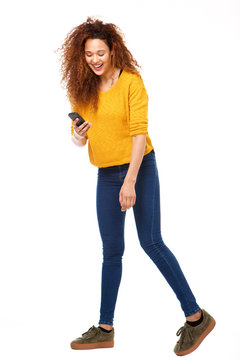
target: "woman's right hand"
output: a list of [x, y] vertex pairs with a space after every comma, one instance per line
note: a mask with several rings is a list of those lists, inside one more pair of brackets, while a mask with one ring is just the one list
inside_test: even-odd
[[80, 126], [76, 126], [76, 124], [79, 119], [77, 117], [73, 122], [73, 126], [75, 131], [79, 136], [84, 137], [85, 137], [85, 136], [87, 132], [90, 128], [92, 125], [93, 124], [89, 122], [87, 121], [86, 121], [81, 125]]

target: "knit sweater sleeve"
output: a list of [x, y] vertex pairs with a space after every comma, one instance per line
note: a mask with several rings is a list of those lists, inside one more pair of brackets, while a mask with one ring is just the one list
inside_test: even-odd
[[148, 96], [141, 76], [135, 76], [132, 80], [129, 87], [129, 125], [130, 135], [133, 136], [140, 134], [148, 134]]

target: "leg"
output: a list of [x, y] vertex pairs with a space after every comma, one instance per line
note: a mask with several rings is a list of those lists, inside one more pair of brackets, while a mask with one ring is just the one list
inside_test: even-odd
[[118, 291], [122, 274], [122, 258], [124, 251], [124, 231], [125, 213], [121, 212], [121, 209], [119, 201], [119, 194], [122, 183], [117, 172], [110, 174], [104, 170], [100, 170], [98, 175], [97, 192], [97, 215], [100, 233], [102, 238], [103, 250], [102, 278], [101, 289], [101, 301], [99, 325], [106, 324], [105, 328], [110, 329], [113, 324], [113, 320]]
[[135, 188], [136, 190], [136, 202], [133, 208], [139, 238], [141, 246], [156, 265], [175, 293], [181, 305], [186, 317], [195, 314], [200, 311], [200, 307], [199, 307], [183, 273], [176, 258], [162, 240], [160, 220], [160, 191], [158, 173], [156, 161], [154, 152], [144, 156], [139, 172]]

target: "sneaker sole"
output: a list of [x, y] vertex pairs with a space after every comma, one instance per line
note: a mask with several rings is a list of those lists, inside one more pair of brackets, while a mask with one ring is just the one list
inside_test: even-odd
[[105, 342], [100, 342], [84, 344], [80, 344], [72, 342], [71, 344], [71, 348], [74, 349], [79, 350], [83, 350], [99, 348], [112, 348], [114, 345], [114, 341], [103, 341]]
[[183, 356], [189, 354], [198, 348], [199, 346], [208, 334], [212, 331], [216, 324], [216, 322], [214, 318], [213, 318], [209, 325], [201, 335], [193, 346], [187, 350], [184, 350], [186, 351], [176, 353], [176, 355], [181, 356]]

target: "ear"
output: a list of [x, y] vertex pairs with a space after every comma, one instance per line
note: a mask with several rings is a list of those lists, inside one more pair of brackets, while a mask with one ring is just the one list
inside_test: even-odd
[[112, 50], [110, 52], [111, 57], [114, 55], [115, 51], [115, 44], [113, 41], [112, 46]]
[[110, 51], [111, 63], [113, 66], [114, 64], [112, 63], [115, 63], [115, 59], [114, 61], [115, 57], [115, 43], [113, 43], [112, 50]]
[[113, 65], [113, 60], [114, 56], [112, 55], [114, 55], [114, 51], [112, 50], [110, 53], [111, 64]]

